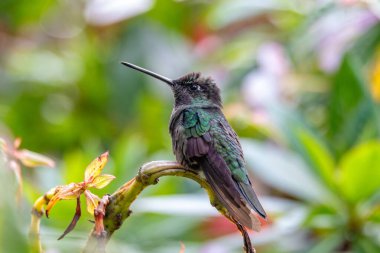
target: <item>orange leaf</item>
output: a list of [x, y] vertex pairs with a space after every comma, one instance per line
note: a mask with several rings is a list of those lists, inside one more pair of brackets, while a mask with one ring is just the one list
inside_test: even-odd
[[108, 160], [108, 158], [109, 152], [107, 151], [92, 161], [87, 167], [85, 171], [85, 182], [87, 183], [91, 183], [97, 176], [101, 174], [101, 172]]
[[103, 174], [96, 177], [92, 182], [88, 184], [88, 187], [94, 187], [98, 189], [104, 188], [106, 186], [114, 179], [115, 179], [115, 176], [107, 174]]
[[79, 184], [71, 183], [71, 184], [63, 186], [57, 187], [57, 189], [53, 195], [52, 196], [46, 208], [46, 216], [48, 216], [50, 211], [57, 202], [61, 200], [66, 200], [75, 199], [79, 197], [84, 191], [83, 185]]
[[61, 199], [55, 195], [55, 196], [52, 197], [48, 203], [47, 207], [46, 208], [45, 213], [46, 217], [49, 217], [50, 210], [54, 207], [54, 205]]
[[86, 198], [87, 210], [90, 214], [94, 215], [94, 211], [98, 204], [100, 200], [100, 198], [96, 195], [91, 193], [90, 191], [86, 190], [84, 193]]
[[79, 197], [84, 191], [86, 189], [84, 189], [82, 184], [71, 183], [68, 185], [62, 186], [56, 194], [60, 199], [66, 200], [75, 199]]

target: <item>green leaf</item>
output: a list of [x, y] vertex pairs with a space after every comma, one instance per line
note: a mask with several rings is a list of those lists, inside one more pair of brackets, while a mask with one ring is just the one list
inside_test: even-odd
[[375, 122], [376, 128], [371, 135], [374, 136], [379, 136], [379, 121], [375, 106], [365, 81], [360, 70], [362, 67], [358, 61], [357, 58], [350, 54], [348, 54], [343, 58], [341, 66], [334, 79], [328, 110], [328, 136], [331, 140], [339, 156], [354, 145], [365, 132], [363, 130], [369, 121]]
[[380, 24], [378, 23], [371, 28], [365, 33], [360, 36], [351, 47], [352, 51], [352, 53], [356, 55], [359, 59], [361, 62], [365, 63], [372, 59], [374, 55], [374, 53], [377, 49], [380, 41]]
[[306, 168], [315, 174], [320, 182], [332, 188], [333, 184], [333, 176], [335, 168], [335, 161], [328, 148], [326, 142], [317, 131], [308, 125], [303, 118], [295, 111], [285, 107], [281, 108], [276, 108], [276, 110], [272, 110], [273, 118], [278, 129], [289, 145], [293, 149], [299, 154], [308, 166]]
[[342, 213], [342, 208], [338, 209], [328, 205], [319, 205], [315, 206], [311, 206], [309, 210], [308, 214], [303, 223], [305, 227], [315, 230], [330, 231], [336, 230], [339, 227], [346, 222], [345, 217]]
[[332, 187], [334, 183], [334, 161], [332, 156], [327, 149], [322, 143], [307, 132], [301, 130], [297, 134], [301, 143], [303, 147], [304, 153], [308, 161], [318, 174], [328, 186]]
[[380, 142], [376, 141], [372, 141], [361, 145], [355, 148], [343, 156], [339, 166], [340, 170], [340, 176], [339, 180], [340, 190], [348, 200], [354, 203], [365, 199], [372, 195], [380, 190]]
[[258, 177], [269, 185], [277, 189], [308, 202], [330, 203], [336, 203], [335, 198], [327, 188], [312, 174], [310, 170], [301, 158], [296, 154], [276, 147], [266, 143], [261, 143], [250, 140], [242, 140], [242, 144], [248, 166], [254, 171], [254, 175]]
[[366, 238], [362, 237], [364, 238], [360, 238], [355, 242], [354, 249], [353, 253], [376, 253], [380, 252], [380, 248], [378, 244], [374, 239]]
[[331, 235], [321, 240], [308, 251], [306, 252], [309, 253], [319, 253], [324, 252], [322, 253], [327, 253], [332, 252], [330, 253], [336, 252], [337, 247], [340, 245], [343, 240], [343, 237], [340, 235], [334, 234], [336, 235]]

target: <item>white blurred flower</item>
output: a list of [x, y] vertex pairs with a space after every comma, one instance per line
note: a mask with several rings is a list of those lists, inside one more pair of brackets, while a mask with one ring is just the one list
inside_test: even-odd
[[269, 73], [279, 77], [280, 76], [287, 73], [289, 69], [289, 64], [288, 60], [285, 55], [282, 45], [278, 44], [279, 43], [271, 42], [273, 43], [268, 43], [261, 46], [258, 53], [258, 59], [257, 59], [261, 69], [262, 69]]
[[354, 9], [352, 10], [340, 10], [326, 16], [318, 22], [312, 27], [313, 33], [312, 37], [316, 38], [318, 45], [316, 45], [320, 67], [327, 72], [334, 72], [339, 65], [342, 56], [349, 47], [351, 42], [365, 32], [377, 22], [378, 20], [372, 12], [365, 10]]
[[273, 104], [277, 103], [279, 100], [281, 89], [283, 76], [289, 71], [289, 63], [281, 45], [273, 42], [273, 43], [264, 44], [259, 49], [257, 62], [258, 61], [259, 68], [253, 71], [247, 75], [243, 81], [243, 86], [242, 91], [245, 102], [256, 109], [264, 109]]
[[154, 1], [152, 0], [88, 0], [85, 9], [85, 17], [88, 23], [101, 26], [108, 25], [112, 24], [148, 11], [153, 5]]
[[302, 55], [306, 58], [311, 54], [315, 53], [317, 56], [319, 65], [321, 69], [329, 73], [333, 72], [339, 67], [341, 59], [345, 52], [351, 47], [354, 40], [369, 30], [374, 25], [378, 23], [379, 19], [371, 8], [357, 4], [339, 8], [335, 8], [327, 12], [310, 25], [306, 31], [300, 37], [298, 42], [295, 46], [294, 51]]

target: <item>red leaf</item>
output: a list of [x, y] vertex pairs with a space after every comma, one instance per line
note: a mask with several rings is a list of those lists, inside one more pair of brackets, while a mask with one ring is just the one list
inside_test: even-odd
[[75, 213], [73, 218], [71, 222], [64, 232], [58, 239], [59, 240], [63, 238], [70, 232], [75, 228], [77, 222], [81, 216], [81, 210], [80, 201], [80, 197], [78, 197], [77, 200], [77, 204]]

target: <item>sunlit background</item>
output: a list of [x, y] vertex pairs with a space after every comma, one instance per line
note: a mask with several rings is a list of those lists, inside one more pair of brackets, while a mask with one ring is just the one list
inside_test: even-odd
[[[111, 193], [135, 175], [142, 164], [154, 160], [173, 160], [168, 124], [173, 102], [171, 91], [158, 81], [122, 66], [119, 61], [129, 61], [174, 79], [194, 70], [215, 79], [222, 91], [225, 114], [240, 137], [255, 188], [270, 217], [260, 233], [251, 233], [253, 243], [259, 253], [307, 252], [312, 253], [345, 252], [365, 253], [380, 252], [380, 99], [380, 2], [376, 0], [270, 0], [168, 1], [134, 0], [0, 0], [0, 129], [2, 138], [10, 140], [21, 137], [21, 147], [49, 156], [55, 160], [56, 168], [22, 168], [23, 184], [21, 199], [17, 200], [17, 181], [13, 172], [2, 165], [0, 169], [0, 252], [28, 252], [27, 238], [31, 207], [34, 200], [53, 186], [82, 181], [85, 167], [94, 158], [106, 150], [110, 150], [110, 160], [104, 171], [117, 177], [110, 185], [96, 193], [100, 195]], [[211, 207], [205, 193], [196, 183], [180, 178], [163, 178], [157, 185], [149, 187], [132, 206], [133, 214], [113, 236], [108, 246], [108, 252], [155, 253], [180, 252], [180, 241], [185, 245], [187, 253], [227, 253], [242, 252], [242, 239], [234, 226]], [[49, 219], [42, 218], [41, 239], [46, 252], [77, 252], [84, 244], [93, 225], [89, 214], [84, 214], [74, 231], [61, 241], [56, 240], [71, 220], [75, 207], [75, 201], [62, 201], [53, 208]]]

